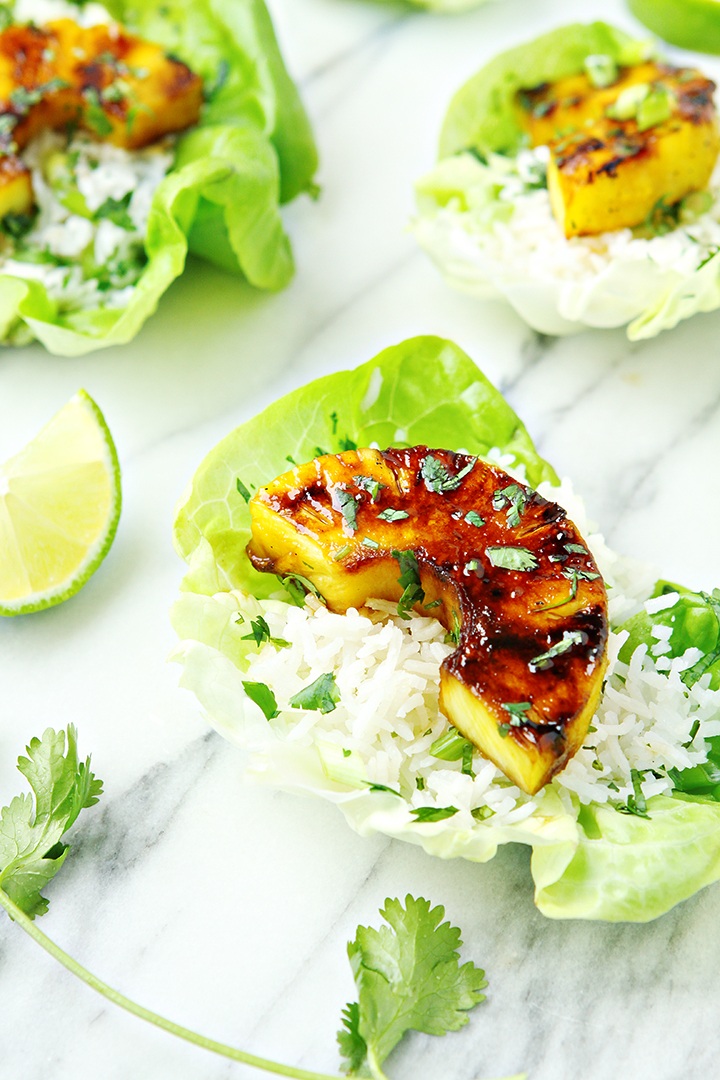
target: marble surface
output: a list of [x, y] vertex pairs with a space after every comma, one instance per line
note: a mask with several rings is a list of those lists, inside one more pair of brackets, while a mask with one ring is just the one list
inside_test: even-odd
[[[124, 475], [124, 511], [112, 555], [73, 601], [46, 612], [0, 621], [0, 802], [24, 788], [13, 763], [27, 740], [45, 727], [75, 723], [105, 785], [105, 797], [75, 826], [71, 856], [47, 890], [52, 906], [41, 927], [101, 978], [152, 1009], [219, 1040], [305, 1068], [336, 1072], [340, 1064], [334, 1040], [342, 1006], [355, 995], [344, 946], [359, 923], [375, 922], [384, 897], [413, 893], [443, 904], [464, 933], [464, 955], [487, 968], [489, 995], [461, 1032], [442, 1039], [411, 1035], [387, 1064], [393, 1078], [472, 1080], [527, 1071], [533, 1080], [705, 1080], [716, 1072], [720, 888], [708, 889], [648, 926], [549, 922], [533, 908], [528, 851], [506, 848], [487, 866], [436, 860], [405, 844], [353, 835], [333, 806], [243, 784], [241, 755], [208, 729], [165, 658], [174, 642], [167, 615], [183, 570], [169, 539], [173, 505], [203, 454], [233, 426], [307, 378], [359, 363], [408, 335], [431, 332], [456, 339], [503, 391], [526, 422], [541, 452], [574, 481], [614, 548], [655, 562], [667, 576], [704, 589], [720, 584], [718, 461], [720, 454], [720, 312], [699, 316], [652, 341], [630, 344], [622, 331], [595, 331], [560, 340], [538, 337], [502, 302], [479, 302], [450, 292], [404, 230], [412, 208], [411, 181], [431, 165], [441, 118], [453, 89], [496, 51], [581, 14], [570, 0], [500, 0], [463, 17], [438, 17], [358, 0], [273, 0], [271, 6], [286, 57], [314, 122], [322, 156], [322, 199], [299, 201], [286, 212], [299, 269], [287, 292], [267, 297], [200, 263], [190, 266], [133, 344], [77, 359], [59, 359], [34, 346], [0, 353], [0, 461], [18, 449], [82, 385], [101, 405], [116, 440]], [[0, 1075], [18, 1080], [242, 1080], [261, 1074], [186, 1045], [107, 1004], [72, 978], [2, 915], [0, 919]], [[583, 0], [582, 17], [607, 17], [634, 28], [620, 0]]]

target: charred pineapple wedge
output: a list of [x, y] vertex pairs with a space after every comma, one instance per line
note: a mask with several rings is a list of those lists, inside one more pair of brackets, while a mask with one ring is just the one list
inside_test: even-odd
[[362, 607], [370, 597], [398, 601], [400, 613], [410, 609], [439, 619], [458, 645], [441, 666], [440, 706], [452, 724], [521, 789], [533, 795], [566, 765], [582, 744], [599, 698], [606, 664], [607, 604], [604, 583], [584, 542], [559, 505], [549, 502], [498, 468], [465, 454], [419, 447], [382, 450], [365, 449], [321, 456], [278, 477], [249, 499], [253, 533], [247, 552], [257, 570], [308, 578], [333, 612]]
[[70, 19], [59, 19], [41, 28], [33, 25], [11, 25], [0, 33], [0, 150], [4, 167], [0, 171], [0, 217], [9, 212], [27, 212], [34, 204], [30, 174], [16, 154], [43, 128], [60, 129], [79, 126], [96, 138], [130, 149], [141, 148], [172, 132], [180, 131], [198, 121], [202, 99], [202, 81], [183, 62], [165, 53], [162, 48], [127, 32], [116, 24], [83, 28]]
[[518, 103], [521, 120], [533, 146], [549, 145], [548, 186], [554, 214], [568, 238], [637, 226], [648, 220], [658, 205], [669, 208], [688, 195], [707, 187], [720, 150], [720, 137], [712, 95], [716, 85], [696, 70], [649, 62], [618, 71], [616, 80], [609, 86], [595, 86], [586, 73], [521, 92]]

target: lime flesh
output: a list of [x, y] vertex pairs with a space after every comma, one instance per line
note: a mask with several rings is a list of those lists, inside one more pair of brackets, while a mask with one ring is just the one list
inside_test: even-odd
[[80, 391], [20, 453], [0, 466], [0, 615], [13, 615], [35, 611], [57, 604], [77, 592], [100, 564], [111, 545], [116, 531], [121, 507], [120, 469], [112, 438], [99, 408], [84, 391]]

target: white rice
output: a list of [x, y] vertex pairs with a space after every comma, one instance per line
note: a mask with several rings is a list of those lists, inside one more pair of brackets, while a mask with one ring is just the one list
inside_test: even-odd
[[496, 197], [495, 212], [485, 202], [478, 208], [461, 209], [455, 200], [437, 210], [436, 218], [447, 227], [460, 226], [487, 259], [525, 277], [544, 282], [550, 278], [577, 283], [591, 282], [608, 270], [612, 263], [633, 264], [649, 262], [662, 271], [670, 269], [682, 276], [689, 276], [720, 249], [720, 163], [716, 168], [708, 188], [713, 202], [708, 211], [665, 234], [646, 239], [635, 237], [629, 227], [592, 236], [566, 238], [553, 213], [548, 189], [531, 186], [539, 171], [545, 168], [549, 155], [548, 147], [542, 146], [531, 150], [522, 150], [512, 162], [491, 155], [489, 168], [485, 170], [487, 185], [495, 185]]
[[[438, 621], [413, 614], [408, 622], [398, 617], [395, 605], [378, 599], [368, 602], [368, 615], [351, 609], [346, 615], [332, 614], [313, 596], [300, 609], [276, 599], [263, 601], [233, 593], [249, 633], [251, 618], [261, 611], [273, 635], [290, 643], [286, 648], [265, 644], [251, 658], [244, 680], [267, 684], [275, 694], [279, 715], [267, 724], [267, 740], [317, 748], [329, 778], [357, 787], [379, 783], [402, 793], [410, 807], [455, 807], [457, 828], [475, 828], [480, 817], [486, 827], [502, 827], [530, 816], [538, 804], [512, 784], [494, 764], [475, 752], [471, 766], [475, 777], [462, 772], [462, 761], [442, 761], [428, 753], [434, 741], [453, 729], [437, 707], [441, 661], [453, 651]], [[688, 690], [679, 676], [701, 656], [698, 649], [690, 649], [682, 658], [668, 659], [670, 628], [657, 627], [650, 654], [644, 645], [636, 648], [628, 665], [617, 658], [628, 632], [611, 629], [604, 691], [584, 745], [551, 785], [575, 817], [581, 802], [625, 806], [636, 794], [639, 772], [644, 798], [673, 791], [668, 769], [685, 769], [707, 760], [707, 739], [720, 733], [720, 692], [708, 689], [708, 675]], [[560, 489], [541, 484], [541, 493], [573, 508], [571, 516], [584, 532], [608, 587], [611, 621], [616, 626], [644, 606], [650, 613], [677, 603], [677, 593], [661, 600], [648, 600], [657, 572], [650, 567], [613, 555], [598, 534], [589, 532], [582, 507], [565, 481]], [[291, 708], [290, 699], [325, 673], [333, 672], [340, 699], [329, 713]]]

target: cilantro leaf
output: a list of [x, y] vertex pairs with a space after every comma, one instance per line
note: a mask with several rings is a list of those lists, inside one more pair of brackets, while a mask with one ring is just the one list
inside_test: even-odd
[[370, 476], [359, 474], [355, 478], [356, 483], [370, 494], [373, 502], [377, 501], [380, 491], [388, 486]]
[[413, 551], [404, 551], [392, 550], [391, 556], [398, 561], [401, 573], [397, 583], [402, 586], [404, 591], [398, 603], [398, 614], [404, 619], [409, 620], [410, 617], [408, 613], [416, 604], [424, 600], [425, 594], [421, 584], [419, 568], [416, 555]]
[[462, 478], [474, 468], [477, 458], [472, 458], [470, 462], [455, 475], [451, 474], [446, 465], [432, 454], [428, 454], [424, 459], [421, 468], [421, 474], [429, 491], [441, 494], [455, 490], [460, 487]]
[[36, 798], [28, 794], [16, 797], [0, 813], [0, 887], [26, 915], [32, 918], [47, 912], [48, 902], [39, 892], [62, 865], [68, 847], [60, 839], [74, 822], [82, 809], [95, 804], [102, 791], [102, 784], [90, 770], [90, 757], [84, 762], [78, 762], [75, 728], [71, 725], [67, 729], [67, 752], [65, 752], [66, 733], [48, 728], [40, 739], [33, 738], [27, 748], [27, 757], [18, 758], [18, 768], [28, 781]]
[[529, 571], [535, 569], [538, 564], [535, 555], [529, 550], [523, 547], [507, 546], [491, 546], [486, 549], [487, 556], [494, 566], [516, 571]]
[[425, 806], [423, 807], [411, 809], [410, 813], [414, 815], [416, 823], [432, 823], [447, 819], [455, 815], [458, 811], [456, 807], [439, 807]]
[[261, 682], [243, 681], [242, 685], [247, 695], [253, 702], [259, 706], [268, 721], [273, 719], [279, 715], [276, 699], [272, 690], [265, 684]]
[[542, 670], [551, 666], [553, 658], [561, 655], [573, 648], [574, 646], [582, 643], [583, 635], [581, 631], [564, 631], [562, 639], [549, 648], [547, 651], [535, 657], [528, 662], [528, 666], [531, 671]]
[[247, 504], [252, 496], [249, 490], [239, 477], [236, 480], [236, 486], [237, 490]]
[[263, 643], [267, 641], [275, 645], [279, 648], [283, 648], [290, 647], [290, 643], [284, 639], [278, 638], [271, 636], [270, 628], [266, 620], [262, 616], [258, 616], [256, 620], [251, 620], [251, 633], [243, 636], [241, 640], [254, 640], [258, 647]]
[[507, 508], [506, 515], [507, 525], [512, 528], [519, 526], [521, 517], [530, 499], [528, 493], [516, 483], [512, 483], [504, 488], [495, 492], [492, 501], [493, 508], [497, 511]]
[[483, 526], [485, 523], [484, 519], [474, 510], [469, 510], [466, 514], [464, 519], [467, 523], [479, 528]]
[[354, 496], [350, 492], [343, 488], [337, 488], [336, 493], [337, 499], [342, 516], [350, 532], [353, 533], [357, 530], [357, 504]]
[[336, 684], [334, 673], [330, 672], [324, 674], [300, 691], [290, 699], [290, 707], [314, 711], [320, 711], [323, 715], [335, 710], [336, 704], [340, 699], [340, 693]]
[[407, 1031], [414, 1030], [435, 1035], [443, 1035], [468, 1023], [467, 1011], [485, 998], [481, 991], [487, 984], [483, 971], [470, 962], [459, 966], [460, 931], [442, 920], [445, 914], [442, 906], [431, 908], [427, 900], [407, 895], [404, 907], [398, 899], [387, 899], [381, 913], [388, 924], [378, 930], [360, 925], [355, 940], [348, 945], [348, 954], [358, 989], [359, 1003], [348, 1006], [343, 1015], [344, 1029], [337, 1033], [341, 1051], [346, 1060], [344, 1071], [361, 1076], [369, 1067], [377, 1070]]
[[405, 511], [392, 508], [388, 508], [378, 514], [378, 519], [391, 522], [407, 519], [410, 515]]
[[359, 1030], [360, 1017], [358, 1002], [349, 1003], [342, 1013], [342, 1023], [344, 1027], [337, 1032], [337, 1039], [342, 1057], [347, 1060], [342, 1065], [343, 1072], [357, 1075], [367, 1058], [367, 1045]]

